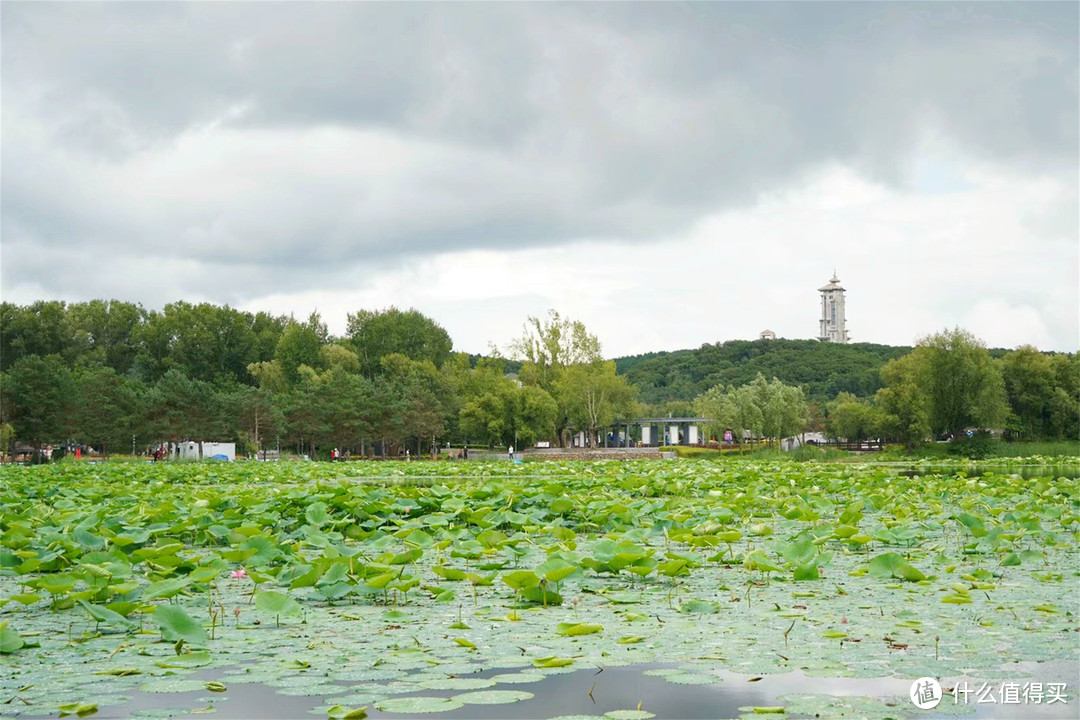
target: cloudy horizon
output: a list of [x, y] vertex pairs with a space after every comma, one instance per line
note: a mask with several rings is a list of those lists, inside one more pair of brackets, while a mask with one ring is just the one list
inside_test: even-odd
[[957, 325], [990, 345], [1076, 352], [1080, 348], [1079, 7], [1076, 3], [964, 4], [702, 3], [696, 4], [6, 3], [0, 4], [0, 172], [0, 283], [5, 301], [120, 299], [156, 308], [179, 299], [304, 317], [317, 308], [333, 333], [343, 332], [348, 311], [413, 306], [446, 327], [458, 351], [505, 348], [526, 319], [552, 308], [585, 323], [611, 357], [755, 338], [766, 328], [791, 339], [816, 337], [820, 287], [836, 272], [847, 289], [848, 327], [854, 341], [901, 345]]

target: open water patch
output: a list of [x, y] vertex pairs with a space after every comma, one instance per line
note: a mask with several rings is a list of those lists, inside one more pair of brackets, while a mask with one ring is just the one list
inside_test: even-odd
[[[201, 686], [216, 679], [226, 683], [229, 676], [214, 668], [186, 676], [190, 690], [162, 693], [132, 689], [127, 696], [113, 696], [91, 716], [102, 720], [207, 715], [238, 720], [279, 720], [326, 717], [331, 705], [366, 706], [368, 718], [404, 719], [424, 716], [458, 720], [547, 720], [559, 717], [629, 717], [638, 710], [660, 718], [703, 719], [770, 717], [760, 710], [785, 707], [776, 717], [941, 718], [963, 717], [1000, 720], [1076, 718], [1076, 667], [1067, 661], [1016, 668], [1012, 676], [1017, 680], [1034, 675], [1045, 679], [1044, 684], [1061, 680], [1066, 683], [1067, 702], [1010, 705], [978, 703], [973, 693], [965, 703], [955, 702], [948, 693], [935, 711], [919, 711], [908, 698], [912, 680], [894, 677], [822, 678], [799, 672], [760, 676], [674, 664], [638, 665], [571, 671], [528, 683], [528, 692], [519, 689], [522, 674], [533, 680], [532, 673], [507, 673], [505, 668], [494, 668], [469, 676], [474, 681], [495, 681], [494, 689], [465, 692], [455, 688], [433, 690], [426, 681], [415, 684], [415, 692], [380, 696], [376, 694], [348, 696], [349, 683], [311, 678], [312, 684], [341, 691], [333, 698], [282, 694], [282, 689], [258, 683], [237, 683], [217, 697]], [[5, 704], [3, 715], [13, 717], [57, 716], [45, 697], [32, 705]], [[961, 677], [941, 679], [946, 691], [965, 681], [977, 688], [981, 682]], [[1002, 681], [994, 681], [993, 694], [996, 698]], [[680, 682], [690, 676], [695, 682]]]

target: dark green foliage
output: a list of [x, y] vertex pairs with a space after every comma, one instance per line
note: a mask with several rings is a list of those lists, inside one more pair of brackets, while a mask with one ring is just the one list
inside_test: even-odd
[[[691, 350], [637, 356], [615, 360], [617, 376], [582, 371], [580, 361], [602, 366], [599, 342], [580, 325], [553, 314], [545, 321], [533, 318], [517, 345], [528, 362], [455, 354], [445, 329], [415, 310], [362, 311], [350, 316], [347, 338], [332, 338], [316, 312], [303, 321], [209, 304], [171, 303], [159, 311], [116, 300], [77, 302], [41, 301], [24, 306], [0, 302], [0, 424], [4, 438], [22, 443], [60, 445], [70, 440], [107, 451], [145, 449], [165, 440], [236, 440], [241, 452], [280, 446], [287, 451], [327, 453], [335, 445], [356, 455], [379, 445], [426, 452], [433, 440], [524, 447], [535, 441], [569, 436], [564, 430], [606, 426], [613, 410], [619, 416], [647, 414], [686, 416], [698, 412], [689, 401], [721, 383], [725, 394], [751, 384], [758, 375], [802, 388], [811, 403], [807, 429], [826, 429], [843, 437], [884, 437], [917, 446], [935, 430], [958, 433], [969, 427], [1006, 427], [1008, 440], [1066, 439], [1080, 437], [1080, 357], [1021, 348], [1011, 352], [983, 349], [973, 337], [959, 330], [928, 338], [918, 350], [867, 344], [841, 345], [802, 340], [732, 341]], [[630, 405], [636, 385], [640, 399], [655, 406], [644, 410]]]
[[811, 340], [778, 340], [734, 341], [702, 346], [698, 349], [642, 355], [616, 359], [617, 371], [639, 387], [641, 400], [648, 403], [660, 403], [672, 400], [691, 400], [715, 385], [740, 386], [751, 382], [759, 373], [768, 378], [776, 378], [787, 384], [805, 387], [808, 401], [826, 402], [833, 399], [841, 392], [848, 392], [858, 397], [871, 397], [881, 385], [880, 369], [889, 360], [907, 354], [912, 348], [863, 343], [842, 345]]
[[[522, 366], [522, 361], [504, 358], [498, 358], [505, 373], [517, 375], [520, 371]], [[479, 354], [471, 353], [467, 355], [468, 362], [470, 367], [476, 367], [478, 363], [491, 361], [491, 359]]]
[[7, 303], [0, 304], [0, 368], [5, 370], [13, 366], [20, 358], [32, 355], [43, 357], [51, 355], [70, 361], [74, 343], [66, 316], [64, 303], [56, 301], [39, 301], [25, 307]]
[[1006, 394], [1011, 411], [1008, 422], [1009, 436], [1014, 439], [1066, 439], [1080, 437], [1080, 355], [1053, 355], [1040, 352], [1032, 346], [1024, 346], [1005, 355], [1001, 362]]
[[128, 373], [134, 365], [137, 349], [133, 341], [133, 334], [138, 326], [145, 320], [146, 313], [139, 305], [114, 300], [93, 300], [88, 302], [71, 304], [67, 309], [67, 326], [72, 339], [68, 344], [77, 362], [94, 362], [114, 370], [121, 375]]
[[10, 369], [21, 357], [57, 355], [70, 367], [85, 365], [104, 365], [122, 375], [133, 374], [146, 382], [156, 382], [170, 369], [177, 369], [192, 378], [214, 382], [229, 381], [251, 383], [247, 364], [271, 359], [285, 321], [263, 313], [253, 314], [206, 303], [194, 305], [184, 302], [170, 303], [161, 311], [147, 311], [139, 305], [113, 300], [93, 300], [88, 302], [67, 304], [57, 301], [40, 301], [27, 306], [0, 303], [0, 369]]
[[986, 431], [980, 431], [969, 436], [965, 435], [955, 438], [953, 442], [948, 444], [948, 454], [976, 460], [985, 459], [994, 456], [998, 443]]
[[75, 383], [71, 373], [58, 355], [39, 356], [30, 354], [19, 359], [3, 377], [2, 391], [17, 438], [30, 442], [37, 447], [66, 438], [73, 425]]
[[955, 328], [921, 340], [913, 354], [919, 358], [918, 382], [927, 398], [931, 430], [936, 434], [949, 433], [959, 436], [966, 428], [1001, 428], [1008, 411], [1001, 371], [987, 350], [971, 333]]
[[380, 359], [392, 354], [399, 354], [416, 361], [430, 361], [437, 369], [451, 357], [452, 342], [447, 332], [433, 320], [412, 309], [404, 311], [392, 307], [381, 311], [361, 311], [348, 315], [347, 335], [360, 359], [362, 373], [370, 377], [378, 372]]
[[225, 432], [222, 398], [209, 383], [191, 379], [178, 370], [169, 370], [148, 392], [146, 425], [151, 437], [163, 440], [211, 440], [219, 437]]
[[850, 441], [861, 441], [865, 439], [880, 436], [885, 425], [885, 419], [879, 409], [867, 401], [859, 399], [848, 393], [841, 393], [833, 402], [828, 404], [828, 418], [826, 427], [831, 437], [844, 438]]
[[76, 394], [74, 401], [72, 434], [76, 440], [100, 448], [104, 454], [126, 447], [132, 437], [145, 434], [145, 425], [142, 420], [146, 406], [146, 395], [144, 386], [137, 381], [119, 374], [112, 367], [97, 365], [78, 369], [75, 376]]
[[325, 326], [320, 323], [317, 315], [313, 314], [307, 323], [290, 322], [283, 331], [276, 347], [274, 358], [279, 364], [287, 382], [294, 385], [298, 379], [298, 371], [301, 366], [316, 368], [320, 366], [320, 351], [326, 336]]

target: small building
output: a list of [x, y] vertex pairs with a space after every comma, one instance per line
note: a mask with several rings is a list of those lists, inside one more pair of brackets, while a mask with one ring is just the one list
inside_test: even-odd
[[775, 340], [776, 336], [775, 332], [770, 329], [764, 329], [760, 334], [760, 339], [765, 340]]
[[186, 461], [213, 460], [235, 461], [235, 443], [185, 441], [176, 444], [174, 457], [179, 460]]
[[710, 420], [702, 417], [668, 417], [664, 418], [640, 418], [612, 423], [609, 443], [618, 446], [630, 446], [631, 439], [636, 433], [640, 438], [640, 445], [644, 447], [675, 445], [702, 445], [705, 439], [701, 427]]

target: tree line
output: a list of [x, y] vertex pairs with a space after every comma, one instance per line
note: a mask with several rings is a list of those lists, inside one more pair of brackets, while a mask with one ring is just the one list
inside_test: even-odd
[[997, 357], [969, 332], [956, 328], [921, 339], [912, 351], [889, 360], [880, 368], [880, 386], [870, 398], [843, 391], [825, 403], [808, 400], [804, 388], [786, 384], [775, 378], [768, 382], [762, 374], [742, 386], [718, 384], [697, 396], [690, 406], [700, 415], [714, 419], [710, 431], [725, 427], [748, 431], [762, 437], [781, 438], [807, 430], [821, 430], [831, 437], [857, 441], [873, 438], [902, 442], [911, 447], [924, 441], [994, 430], [1018, 440], [1080, 440], [1080, 355], [1044, 353], [1026, 345]]
[[882, 386], [881, 369], [886, 362], [912, 352], [912, 347], [898, 347], [866, 343], [846, 344], [824, 343], [816, 340], [760, 339], [756, 340], [731, 340], [690, 349], [616, 358], [618, 370], [640, 389], [640, 398], [648, 403], [690, 402], [714, 386], [737, 387], [750, 383], [759, 375], [804, 388], [808, 402], [826, 403], [843, 391], [861, 397], [871, 397]]
[[[208, 304], [171, 303], [159, 311], [124, 302], [96, 300], [82, 303], [43, 301], [24, 306], [0, 302], [0, 440], [5, 448], [14, 440], [37, 447], [70, 441], [113, 453], [178, 440], [236, 440], [243, 452], [278, 446], [320, 456], [334, 447], [357, 454], [407, 447], [418, 453], [444, 443], [525, 447], [543, 439], [565, 445], [579, 431], [592, 443], [616, 418], [696, 414], [715, 419], [713, 434], [728, 426], [765, 437], [782, 437], [815, 428], [849, 439], [879, 437], [911, 443], [973, 427], [1003, 428], [1023, 439], [1076, 438], [1080, 433], [1080, 368], [1076, 354], [1046, 354], [1029, 347], [995, 354], [961, 329], [923, 339], [915, 348], [855, 347], [805, 341], [734, 341], [696, 351], [661, 354], [632, 362], [604, 360], [599, 340], [581, 324], [555, 313], [527, 319], [520, 337], [491, 358], [455, 353], [447, 331], [417, 310], [362, 310], [348, 315], [345, 334], [333, 337], [316, 312], [305, 320]], [[646, 369], [660, 377], [679, 377], [693, 352], [723, 358], [725, 370], [695, 375], [697, 393], [653, 403], [632, 380]], [[662, 371], [663, 359], [671, 357], [674, 370]]]
[[625, 416], [633, 410], [634, 390], [601, 355], [599, 341], [580, 324], [551, 313], [546, 319], [530, 318], [510, 349], [518, 360], [455, 353], [446, 329], [415, 310], [363, 310], [348, 315], [346, 333], [333, 337], [316, 312], [304, 321], [209, 304], [173, 303], [158, 311], [125, 302], [97, 300], [83, 303], [39, 302], [26, 306], [0, 303], [0, 425], [6, 445], [13, 439], [36, 447], [71, 442], [88, 445], [107, 453], [181, 440], [235, 440], [248, 452], [278, 446], [323, 456], [333, 447], [359, 454], [407, 447], [418, 453], [445, 442], [494, 446], [529, 445], [543, 438], [566, 443], [574, 430], [593, 436], [617, 416]]
[[887, 362], [881, 369], [883, 385], [872, 398], [860, 398], [850, 393], [841, 393], [827, 404], [827, 428], [832, 435], [857, 440], [878, 436], [902, 441], [911, 446], [927, 438], [958, 437], [970, 431], [991, 428], [1003, 430], [1010, 438], [1025, 440], [1080, 440], [1080, 355], [1043, 353], [1031, 346], [1022, 346], [997, 358], [972, 334], [958, 328], [921, 339], [912, 352]]

